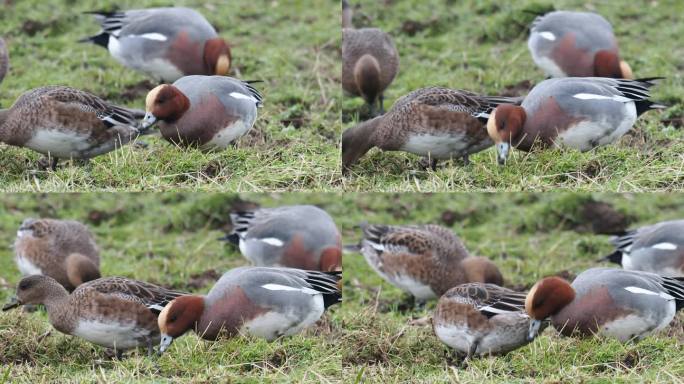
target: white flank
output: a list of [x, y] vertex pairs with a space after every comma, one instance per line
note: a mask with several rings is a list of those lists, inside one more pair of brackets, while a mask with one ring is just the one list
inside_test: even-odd
[[297, 291], [311, 295], [317, 295], [321, 293], [310, 288], [304, 287], [293, 287], [276, 284], [266, 284], [261, 287], [272, 291]]
[[261, 239], [257, 239], [262, 242], [263, 242], [272, 246], [278, 247], [282, 247], [284, 244], [285, 243], [281, 240], [276, 238], [263, 238]]
[[420, 300], [424, 300], [431, 299], [437, 297], [437, 296], [434, 292], [429, 285], [424, 284], [409, 277], [400, 275], [393, 278], [394, 283], [400, 288], [412, 294], [416, 298]]
[[634, 270], [635, 268], [632, 261], [631, 256], [627, 253], [623, 252], [622, 257], [621, 263], [623, 267], [623, 269], [628, 270]]
[[114, 322], [112, 323], [93, 320], [80, 320], [76, 328], [72, 334], [83, 338], [95, 344], [110, 348], [115, 348], [124, 350], [136, 347], [140, 345], [138, 340], [150, 334], [149, 330], [138, 327], [133, 323], [120, 323]]
[[464, 134], [458, 133], [441, 135], [423, 134], [410, 136], [401, 148], [401, 150], [423, 156], [430, 156], [436, 159], [448, 159], [452, 157], [459, 157], [465, 155], [469, 146], [468, 141]]
[[624, 118], [617, 126], [603, 118], [598, 119], [595, 121], [583, 121], [567, 129], [559, 134], [559, 140], [556, 144], [560, 144], [583, 151], [587, 151], [596, 147], [612, 143], [624, 135], [633, 125], [636, 120], [636, 107], [634, 102], [621, 104], [624, 110], [620, 111], [612, 110], [616, 113], [620, 113]]
[[324, 310], [324, 305], [322, 295], [312, 296], [311, 310], [305, 318], [302, 318], [293, 312], [288, 313], [268, 312], [245, 323], [241, 329], [241, 332], [264, 338], [270, 341], [282, 335], [287, 336], [295, 334], [319, 320]]
[[652, 291], [642, 288], [638, 287], [631, 286], [623, 288], [626, 290], [633, 293], [651, 295], [659, 296], [664, 299], [667, 300], [674, 300], [674, 297], [664, 292], [656, 292]]
[[18, 255], [16, 259], [17, 266], [22, 275], [26, 276], [31, 275], [37, 275], [35, 274], [41, 275], [43, 274], [40, 268], [39, 268], [27, 259]]
[[67, 158], [71, 157], [79, 152], [84, 151], [90, 148], [87, 135], [81, 135], [71, 132], [65, 132], [54, 130], [38, 130], [32, 138], [26, 142], [25, 146], [43, 154], [49, 153], [54, 156], [60, 158]]
[[612, 96], [608, 96], [586, 93], [579, 93], [572, 96], [577, 99], [586, 100], [612, 100], [620, 102], [631, 102], [632, 100], [623, 96], [616, 95]]
[[539, 36], [545, 39], [550, 41], [554, 41], [556, 40], [556, 36], [551, 32], [547, 31], [542, 31], [544, 32], [538, 32]]
[[243, 99], [250, 100], [256, 103], [259, 101], [251, 95], [247, 95], [237, 92], [231, 92], [229, 95], [234, 98], [239, 99]]
[[663, 243], [659, 243], [652, 246], [651, 248], [662, 250], [675, 250], [677, 249], [677, 245], [672, 243], [664, 242]]
[[247, 133], [251, 128], [255, 119], [248, 123], [241, 119], [219, 131], [210, 141], [203, 145], [204, 150], [213, 148], [224, 149], [233, 141]]

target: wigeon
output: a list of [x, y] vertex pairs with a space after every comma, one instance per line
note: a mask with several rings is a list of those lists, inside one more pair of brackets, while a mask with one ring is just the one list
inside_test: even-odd
[[232, 142], [248, 132], [254, 124], [257, 116], [257, 108], [262, 106], [262, 98], [258, 91], [248, 83], [234, 78], [221, 76], [185, 76], [172, 84], [163, 84], [151, 90], [146, 97], [146, 113], [141, 126], [146, 129], [158, 122], [162, 136], [171, 143], [184, 146], [196, 146], [202, 149], [224, 149]]
[[659, 109], [665, 107], [651, 102], [649, 89], [657, 78], [634, 80], [599, 78], [560, 78], [546, 80], [536, 85], [519, 106], [508, 104], [499, 105], [490, 115], [487, 125], [489, 136], [494, 140], [498, 153], [498, 162], [504, 164], [511, 146], [524, 151], [530, 151], [536, 142], [544, 147], [553, 146], [563, 146], [585, 151], [615, 142], [631, 128], [639, 115], [652, 109]]
[[328, 213], [317, 207], [310, 205], [296, 205], [273, 208], [264, 208], [234, 213], [230, 215], [233, 226], [232, 232], [223, 239], [227, 240], [238, 246], [242, 254], [256, 266], [297, 268], [311, 270], [330, 271], [341, 270], [342, 264], [341, 238], [338, 228]]
[[616, 248], [614, 252], [603, 259], [622, 265], [624, 269], [650, 272], [663, 276], [684, 277], [684, 220], [676, 220], [662, 222], [632, 230], [621, 236], [613, 238], [612, 242]]
[[0, 141], [10, 145], [29, 148], [52, 158], [52, 168], [55, 168], [59, 159], [88, 159], [112, 151], [133, 140], [146, 132], [139, 127], [138, 120], [143, 117], [143, 112], [116, 106], [90, 93], [63, 86], [48, 86], [31, 90], [21, 95], [9, 109], [0, 109]]
[[388, 34], [377, 28], [363, 28], [359, 29], [343, 28], [342, 57], [342, 86], [344, 91], [351, 95], [362, 97], [369, 106], [371, 115], [375, 115], [378, 111], [384, 114], [384, 92], [391, 83], [397, 74], [399, 65], [399, 57], [393, 41]]
[[225, 40], [219, 38], [213, 26], [198, 12], [189, 8], [175, 7], [173, 8], [156, 8], [111, 12], [92, 12], [102, 27], [102, 31], [97, 35], [81, 40], [83, 42], [91, 42], [107, 49], [114, 58], [125, 66], [146, 74], [156, 80], [163, 82], [172, 82], [186, 75], [225, 75], [229, 72], [232, 58], [230, 49]]
[[340, 273], [311, 271], [287, 268], [241, 267], [226, 272], [206, 296], [188, 295], [176, 298], [167, 305], [159, 316], [158, 324], [162, 334], [162, 338], [159, 350], [161, 354], [171, 345], [172, 341], [192, 329], [202, 338], [208, 340], [216, 340], [221, 333], [231, 337], [240, 334], [247, 334], [271, 341], [281, 336], [293, 335], [317, 322], [326, 308], [341, 301]]
[[528, 337], [533, 338], [536, 334], [542, 320], [549, 318], [556, 329], [564, 335], [590, 336], [596, 334], [615, 338], [621, 341], [638, 340], [666, 327], [674, 318], [676, 311], [684, 307], [684, 278], [669, 278], [646, 272], [604, 268], [594, 268], [583, 272], [575, 278], [572, 285], [559, 277], [548, 277], [536, 283], [528, 293], [525, 304], [526, 312], [535, 320], [531, 323]]
[[430, 87], [416, 90], [400, 98], [386, 114], [364, 122], [345, 131], [342, 137], [342, 161], [343, 173], [347, 173], [352, 165], [374, 146], [386, 151], [403, 151], [431, 158], [433, 170], [438, 159], [463, 158], [467, 164], [469, 155], [484, 150], [494, 144], [488, 136], [485, 126], [490, 113], [497, 105], [504, 103], [517, 103], [519, 99], [503, 97], [481, 96], [467, 91], [436, 87]]
[[9, 67], [9, 56], [6, 44], [4, 40], [0, 37], [0, 84], [3, 80], [8, 71]]
[[420, 304], [429, 299], [439, 297], [452, 287], [469, 282], [491, 283], [499, 285], [503, 285], [503, 278], [497, 266], [486, 258], [470, 256], [460, 239], [447, 228], [436, 225], [413, 225], [405, 226], [371, 225], [362, 224], [363, 236], [360, 246], [360, 251], [370, 266], [382, 277], [391, 284], [412, 295]]
[[535, 63], [551, 77], [605, 77], [633, 79], [631, 67], [624, 61], [620, 60], [618, 45], [611, 24], [599, 14], [587, 12], [555, 11], [536, 18], [532, 25], [528, 42], [528, 46]]
[[23, 221], [18, 231], [14, 244], [16, 265], [23, 276], [39, 274], [52, 277], [68, 291], [72, 291], [81, 284], [88, 281], [100, 278], [99, 266], [100, 262], [99, 250], [92, 234], [86, 226], [76, 221], [49, 219], [29, 219]]
[[[469, 283], [460, 285], [450, 289], [439, 299], [432, 319], [434, 332], [441, 341], [461, 355], [465, 354], [467, 359], [476, 355], [503, 354], [523, 346], [530, 342], [528, 336], [531, 320], [525, 310], [526, 292], [518, 292], [492, 284]], [[542, 326], [544, 327], [549, 323], [545, 322]]]
[[3, 308], [3, 312], [21, 305], [40, 304], [44, 305], [48, 314], [48, 319], [55, 329], [65, 334], [80, 337], [94, 344], [113, 349], [120, 358], [123, 351], [142, 346], [148, 347], [148, 355], [152, 353], [153, 344], [160, 340], [160, 334], [157, 322], [158, 315], [168, 302], [185, 293], [170, 290], [148, 283], [120, 277], [108, 277], [90, 281], [80, 285], [70, 295], [64, 287], [51, 277], [43, 275], [31, 275], [20, 280], [17, 286], [16, 294]]

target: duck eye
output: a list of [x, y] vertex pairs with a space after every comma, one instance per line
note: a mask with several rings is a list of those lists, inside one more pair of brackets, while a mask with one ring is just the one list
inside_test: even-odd
[[27, 281], [21, 281], [18, 288], [20, 289], [18, 290], [25, 290], [31, 287], [31, 282]]

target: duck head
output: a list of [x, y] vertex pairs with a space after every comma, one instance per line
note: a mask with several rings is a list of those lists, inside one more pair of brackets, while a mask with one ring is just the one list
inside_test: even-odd
[[633, 79], [633, 76], [631, 68], [625, 61], [621, 61], [615, 51], [609, 50], [600, 50], [594, 56], [594, 75], [598, 77]]
[[215, 39], [210, 39], [205, 42], [204, 51], [204, 60], [206, 68], [208, 68], [210, 73], [221, 76], [227, 75], [229, 73], [232, 62], [231, 50], [228, 44], [222, 38], [213, 38]]
[[380, 116], [361, 123], [344, 131], [342, 135], [342, 171], [343, 175], [347, 175], [352, 165], [353, 165], [372, 148], [375, 146], [373, 134], [375, 129], [379, 123], [382, 116]]
[[22, 305], [39, 304], [44, 304], [47, 297], [56, 293], [64, 295], [68, 295], [65, 289], [55, 280], [50, 277], [43, 275], [32, 275], [22, 278], [17, 285], [15, 296], [10, 299], [8, 303], [3, 306], [2, 310], [6, 311]]
[[547, 277], [536, 283], [531, 289], [527, 295], [525, 303], [525, 310], [532, 319], [529, 330], [528, 339], [531, 340], [536, 336], [543, 321], [547, 318], [557, 313], [574, 300], [575, 296], [575, 292], [571, 285], [564, 279], [557, 277]]
[[158, 316], [158, 324], [161, 334], [161, 339], [159, 353], [160, 355], [170, 346], [174, 339], [181, 336], [194, 327], [199, 320], [204, 310], [204, 298], [200, 296], [190, 295], [178, 297], [167, 304]]
[[142, 126], [143, 129], [148, 129], [160, 120], [168, 122], [173, 122], [179, 119], [190, 107], [190, 102], [187, 96], [181, 92], [178, 88], [173, 85], [167, 84], [162, 84], [151, 90], [146, 97], [146, 113], [143, 119]]
[[526, 117], [525, 110], [520, 106], [509, 104], [501, 104], [491, 112], [490, 116], [487, 123], [487, 131], [490, 137], [494, 141], [497, 151], [497, 160], [499, 164], [504, 165], [509, 153], [512, 141], [519, 135], [522, 130]]

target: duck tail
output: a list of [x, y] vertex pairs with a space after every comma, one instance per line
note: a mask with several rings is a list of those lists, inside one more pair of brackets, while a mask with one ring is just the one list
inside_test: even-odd
[[92, 43], [96, 45], [100, 46], [106, 49], [108, 49], [109, 40], [110, 36], [109, 34], [103, 31], [100, 34], [84, 38], [77, 41], [79, 43]]
[[668, 293], [674, 297], [676, 305], [676, 311], [680, 310], [684, 308], [684, 277], [662, 277], [662, 285]]
[[608, 255], [604, 257], [597, 260], [597, 262], [611, 262], [619, 265], [622, 263], [622, 259], [623, 253], [619, 250], [615, 250], [615, 251]]

